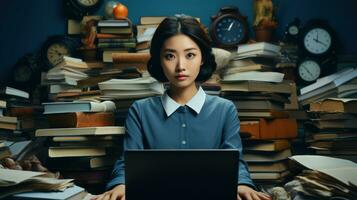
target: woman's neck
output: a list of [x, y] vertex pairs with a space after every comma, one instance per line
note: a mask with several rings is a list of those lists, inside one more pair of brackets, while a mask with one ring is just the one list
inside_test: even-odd
[[182, 105], [184, 105], [189, 101], [191, 100], [193, 96], [197, 93], [198, 90], [196, 85], [194, 84], [189, 87], [185, 88], [178, 88], [171, 85], [168, 92], [169, 96], [176, 102]]

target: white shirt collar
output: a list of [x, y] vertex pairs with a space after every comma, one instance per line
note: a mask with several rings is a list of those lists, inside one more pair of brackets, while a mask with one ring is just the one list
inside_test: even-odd
[[[202, 108], [205, 101], [206, 95], [206, 94], [202, 88], [200, 86], [196, 94], [187, 102], [186, 106], [190, 107], [192, 109], [198, 114], [199, 114]], [[181, 105], [176, 102], [167, 94], [167, 89], [161, 98], [161, 101], [164, 109], [167, 115], [168, 116], [169, 116], [177, 110]]]

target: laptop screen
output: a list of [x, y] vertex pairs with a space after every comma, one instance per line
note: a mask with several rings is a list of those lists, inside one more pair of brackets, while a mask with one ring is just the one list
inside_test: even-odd
[[239, 154], [238, 150], [230, 150], [221, 149], [217, 150], [129, 150], [125, 152], [125, 166], [126, 200], [145, 200], [149, 199], [162, 200], [184, 200], [198, 199], [213, 200], [237, 200], [237, 194], [238, 162]]

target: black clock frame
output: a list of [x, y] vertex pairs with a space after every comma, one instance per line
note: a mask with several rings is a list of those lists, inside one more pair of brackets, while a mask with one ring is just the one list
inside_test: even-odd
[[[227, 6], [229, 7], [225, 7], [221, 8], [217, 15], [211, 17], [212, 22], [210, 28], [210, 35], [214, 45], [215, 46], [223, 48], [233, 48], [237, 47], [238, 44], [245, 43], [248, 39], [248, 26], [247, 19], [246, 17], [241, 15], [238, 8], [234, 6]], [[219, 22], [225, 18], [234, 18], [240, 21], [243, 26], [244, 31], [243, 36], [243, 38], [235, 43], [229, 44], [229, 45], [221, 43], [216, 32], [216, 28]]]

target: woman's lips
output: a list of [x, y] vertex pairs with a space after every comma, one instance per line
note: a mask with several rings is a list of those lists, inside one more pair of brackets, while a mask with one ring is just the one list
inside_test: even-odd
[[185, 78], [186, 80], [188, 76], [184, 75], [179, 75], [175, 77], [177, 78], [177, 79], [181, 81], [185, 80]]

